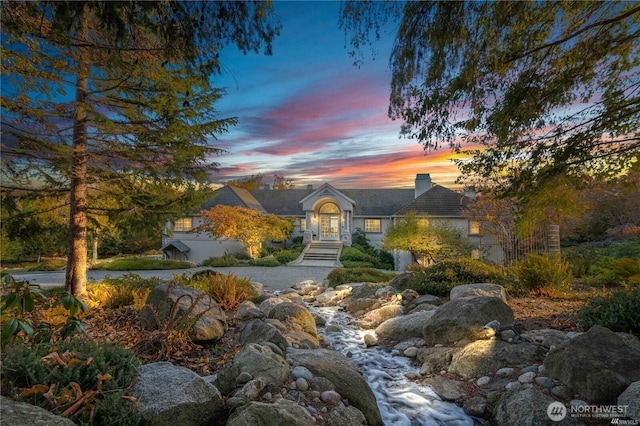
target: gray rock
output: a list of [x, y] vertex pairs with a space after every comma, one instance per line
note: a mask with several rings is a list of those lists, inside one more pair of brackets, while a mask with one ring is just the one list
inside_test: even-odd
[[477, 296], [496, 297], [501, 299], [507, 304], [507, 297], [505, 288], [501, 285], [486, 283], [476, 283], [474, 284], [458, 285], [451, 289], [450, 294], [450, 300], [455, 300], [464, 297], [479, 297]]
[[316, 302], [323, 306], [334, 306], [351, 295], [352, 293], [352, 289], [348, 287], [340, 290], [328, 290], [316, 295]]
[[422, 337], [423, 333], [423, 329], [427, 320], [433, 316], [435, 311], [432, 310], [428, 311], [423, 311], [395, 317], [387, 320], [380, 324], [375, 330], [376, 334], [380, 337], [383, 337], [391, 339], [395, 341], [402, 341], [417, 337], [418, 338]]
[[272, 309], [277, 305], [281, 303], [289, 302], [289, 300], [285, 298], [281, 297], [270, 297], [266, 299], [259, 305], [259, 308], [266, 317], [268, 317]]
[[217, 388], [204, 380], [194, 372], [186, 368], [177, 366], [167, 362], [159, 362], [144, 365], [139, 368], [138, 375], [131, 391], [132, 395], [137, 398], [139, 409], [142, 415], [141, 424], [158, 426], [179, 424], [183, 426], [214, 424], [223, 417], [224, 403], [221, 395]]
[[431, 387], [440, 398], [446, 401], [454, 401], [464, 397], [467, 395], [459, 382], [448, 378], [444, 376], [427, 377], [422, 383]]
[[376, 290], [375, 296], [380, 298], [384, 298], [386, 299], [396, 295], [397, 293], [395, 289], [391, 286], [386, 286]]
[[301, 366], [297, 366], [292, 369], [291, 373], [291, 377], [295, 380], [299, 378], [303, 378], [307, 380], [309, 380], [313, 379], [313, 374], [306, 368]]
[[335, 405], [339, 403], [342, 399], [341, 395], [337, 392], [332, 390], [326, 390], [328, 391], [321, 392], [320, 399], [324, 402], [326, 403]]
[[392, 318], [399, 317], [403, 315], [404, 311], [403, 307], [399, 305], [387, 305], [371, 311], [367, 312], [364, 316], [362, 320], [368, 324], [368, 328], [375, 328], [379, 325]]
[[348, 286], [351, 290], [351, 296], [355, 299], [361, 298], [374, 297], [378, 289], [388, 286], [384, 283], [364, 283], [350, 283]]
[[364, 342], [366, 347], [370, 347], [375, 346], [378, 344], [378, 339], [372, 334], [365, 334], [363, 338]]
[[226, 315], [219, 305], [207, 294], [192, 288], [177, 286], [172, 287], [170, 292], [169, 284], [163, 284], [154, 288], [147, 298], [145, 307], [140, 311], [144, 328], [155, 329], [164, 325], [156, 323], [155, 311], [161, 322], [175, 320], [168, 318], [173, 306], [177, 303], [176, 317], [180, 318], [188, 314], [188, 318], [196, 320], [189, 332], [190, 337], [197, 341], [213, 341], [222, 337], [227, 329]]
[[334, 384], [328, 379], [324, 377], [314, 377], [311, 381], [310, 386], [311, 384], [311, 389], [315, 391], [322, 392], [328, 390], [335, 390], [336, 388]]
[[373, 298], [358, 298], [360, 299], [353, 298], [349, 298], [339, 304], [342, 306], [344, 306], [346, 311], [352, 314], [356, 314], [357, 312], [369, 310], [373, 306], [380, 303], [379, 299]]
[[640, 381], [637, 381], [630, 384], [627, 388], [617, 399], [618, 405], [627, 406], [627, 411], [625, 415], [637, 421], [640, 421]]
[[428, 347], [419, 349], [416, 358], [423, 363], [419, 374], [426, 375], [433, 374], [447, 368], [452, 359], [454, 353], [460, 350], [459, 348], [441, 347]]
[[463, 410], [467, 415], [472, 416], [484, 418], [488, 415], [490, 409], [488, 401], [484, 397], [480, 396], [475, 396], [468, 399], [463, 405]]
[[575, 423], [568, 415], [564, 422], [552, 422], [547, 415], [547, 407], [555, 400], [545, 395], [535, 388], [524, 389], [506, 392], [496, 405], [493, 412], [494, 423], [498, 426], [510, 426], [517, 425], [540, 426], [555, 424], [570, 424]]
[[555, 381], [551, 378], [543, 376], [538, 376], [540, 377], [536, 377], [534, 381], [537, 385], [542, 387], [546, 389], [550, 389], [554, 388], [555, 385]]
[[515, 373], [515, 372], [514, 368], [508, 367], [503, 367], [496, 371], [496, 377], [502, 378], [506, 378], [513, 377]]
[[264, 316], [262, 312], [253, 302], [249, 301], [243, 301], [238, 307], [234, 316], [235, 319], [242, 320], [257, 318]]
[[336, 391], [362, 412], [370, 425], [382, 426], [383, 424], [380, 412], [374, 394], [366, 381], [360, 373], [352, 360], [334, 351], [325, 349], [311, 350], [300, 350], [290, 349], [287, 354], [287, 360], [294, 366], [303, 366], [310, 370], [314, 375], [324, 377], [332, 382], [335, 386]]
[[284, 355], [289, 344], [289, 343], [282, 333], [274, 326], [258, 319], [254, 319], [247, 323], [240, 334], [239, 341], [241, 345], [245, 345], [252, 343], [262, 344], [266, 342], [270, 342], [276, 345]]
[[507, 329], [500, 332], [500, 336], [502, 340], [509, 342], [515, 339], [516, 335], [515, 331], [511, 329]]
[[522, 383], [515, 381], [517, 382], [510, 382], [505, 385], [505, 390], [510, 391], [518, 391], [522, 389]]
[[414, 300], [420, 297], [420, 295], [417, 291], [410, 289], [405, 289], [400, 294], [403, 306], [405, 306], [409, 304]]
[[317, 339], [317, 330], [315, 320], [307, 308], [292, 302], [284, 302], [276, 305], [268, 312], [267, 318], [276, 319], [290, 326], [294, 324], [300, 327], [302, 331], [309, 334]]
[[609, 329], [599, 326], [593, 326], [589, 331], [572, 339], [550, 351], [544, 361], [546, 375], [552, 377], [569, 386], [579, 395], [592, 403], [601, 404], [614, 404], [618, 396], [633, 382], [640, 380], [640, 350]]
[[8, 426], [12, 425], [19, 426], [23, 425], [36, 426], [75, 426], [75, 423], [68, 418], [56, 415], [49, 411], [37, 406], [12, 400], [0, 395], [0, 419], [2, 419], [2, 424]]
[[418, 352], [418, 348], [412, 346], [412, 347], [407, 348], [403, 353], [403, 355], [410, 358], [414, 358], [416, 357]]
[[352, 406], [338, 406], [330, 412], [327, 420], [328, 426], [360, 426], [364, 424], [366, 420], [364, 415], [361, 411], [356, 408]]
[[427, 345], [433, 345], [437, 343], [448, 344], [467, 338], [472, 339], [484, 338], [486, 334], [484, 327], [489, 321], [498, 320], [504, 327], [512, 324], [514, 319], [512, 310], [501, 298], [481, 296], [480, 297], [462, 298], [449, 301], [436, 310], [432, 317], [426, 321], [423, 330], [423, 337]]
[[564, 385], [560, 385], [552, 388], [551, 391], [552, 395], [553, 395], [561, 399], [565, 400], [569, 399], [573, 397], [573, 393], [569, 387]]
[[534, 365], [530, 365], [532, 366], [529, 366], [522, 368], [521, 373], [531, 373], [529, 372], [537, 373], [538, 371], [538, 366]]
[[407, 289], [407, 286], [409, 282], [417, 273], [412, 271], [408, 272], [401, 273], [392, 279], [389, 283], [389, 285], [400, 291]]
[[311, 426], [315, 425], [314, 419], [305, 408], [292, 401], [284, 399], [280, 399], [273, 403], [266, 403], [254, 401], [239, 407], [232, 412], [226, 424], [228, 426], [245, 426], [250, 425], [273, 426]]
[[530, 372], [526, 372], [521, 374], [518, 378], [518, 381], [523, 384], [528, 383], [532, 383], [536, 375], [536, 373], [531, 371]]
[[306, 392], [309, 388], [309, 385], [306, 379], [301, 377], [295, 380], [296, 388], [298, 390], [302, 392]]
[[272, 386], [281, 386], [289, 375], [289, 366], [285, 360], [279, 355], [273, 352], [270, 348], [252, 343], [243, 347], [230, 364], [228, 364], [218, 373], [218, 377], [215, 384], [222, 394], [227, 395], [234, 391], [239, 384], [238, 377], [243, 373], [247, 373], [253, 378], [262, 378], [267, 383]]
[[479, 386], [484, 386], [490, 383], [491, 382], [491, 378], [488, 376], [483, 376], [479, 378], [478, 378], [476, 382], [476, 385]]
[[486, 375], [504, 366], [522, 367], [530, 365], [534, 362], [542, 360], [543, 353], [537, 345], [529, 343], [514, 344], [510, 344], [500, 340], [480, 340], [469, 344], [454, 354], [449, 368], [449, 372], [468, 378]]
[[243, 400], [248, 401], [256, 400], [261, 392], [264, 390], [267, 384], [261, 377], [256, 379], [252, 379], [246, 382], [240, 390], [234, 394], [234, 397], [242, 398]]

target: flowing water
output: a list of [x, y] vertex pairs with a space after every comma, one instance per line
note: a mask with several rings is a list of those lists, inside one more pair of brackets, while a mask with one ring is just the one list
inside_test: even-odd
[[[349, 353], [352, 360], [357, 364], [374, 393], [385, 425], [390, 426], [429, 426], [433, 425], [462, 426], [473, 426], [481, 423], [466, 415], [460, 407], [452, 403], [442, 401], [431, 389], [406, 379], [405, 373], [418, 373], [418, 369], [410, 364], [408, 358], [401, 356], [393, 356], [389, 350], [379, 347], [364, 348], [363, 337], [366, 332], [352, 324], [352, 318], [346, 313], [334, 307], [328, 308], [311, 308], [326, 320], [326, 325], [318, 330], [333, 349], [345, 355]], [[326, 332], [327, 326], [337, 326], [339, 332]]]

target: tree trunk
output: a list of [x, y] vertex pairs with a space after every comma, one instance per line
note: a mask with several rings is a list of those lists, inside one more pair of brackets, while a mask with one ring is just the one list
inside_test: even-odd
[[97, 233], [94, 233], [93, 237], [92, 246], [92, 262], [93, 264], [97, 263], [98, 259], [98, 245], [99, 239]]
[[[69, 245], [65, 285], [66, 290], [72, 294], [78, 296], [86, 292], [87, 235], [87, 159], [88, 155], [87, 136], [87, 112], [88, 82], [90, 67], [87, 47], [79, 47], [76, 88], [76, 95], [74, 117], [72, 163], [70, 189], [70, 211], [69, 234]], [[86, 4], [83, 10], [82, 27], [79, 36], [81, 41], [87, 41], [89, 16], [89, 6]]]

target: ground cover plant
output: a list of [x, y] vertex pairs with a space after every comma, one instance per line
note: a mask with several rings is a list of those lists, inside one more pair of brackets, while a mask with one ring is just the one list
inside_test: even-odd
[[330, 272], [327, 278], [329, 282], [329, 286], [334, 288], [339, 285], [347, 283], [362, 282], [385, 282], [389, 281], [395, 277], [396, 273], [386, 273], [386, 272], [371, 268], [336, 268]]
[[192, 267], [192, 264], [186, 261], [166, 259], [134, 258], [117, 258], [106, 262], [102, 262], [93, 266], [92, 269], [97, 269], [113, 271], [149, 270], [160, 270], [183, 269], [187, 269]]

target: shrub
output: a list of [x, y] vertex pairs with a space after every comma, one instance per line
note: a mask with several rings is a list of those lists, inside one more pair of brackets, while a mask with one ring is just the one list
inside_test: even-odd
[[190, 285], [199, 290], [208, 293], [223, 309], [227, 311], [235, 309], [244, 301], [257, 299], [259, 295], [248, 279], [238, 277], [232, 274], [216, 274], [199, 277], [198, 280], [193, 280]]
[[631, 290], [620, 290], [615, 292], [608, 296], [600, 296], [593, 299], [586, 303], [579, 311], [578, 316], [587, 328], [597, 324], [609, 328], [614, 331], [631, 332], [636, 334], [640, 334], [640, 292], [640, 288], [636, 288]]
[[282, 264], [286, 264], [293, 261], [297, 259], [302, 251], [302, 246], [298, 249], [291, 249], [281, 250], [276, 253], [274, 253], [274, 257]]
[[77, 423], [88, 425], [127, 425], [138, 424], [140, 417], [136, 404], [124, 398], [136, 374], [136, 367], [141, 364], [133, 353], [119, 345], [94, 343], [86, 339], [75, 338], [69, 341], [61, 341], [54, 347], [48, 344], [22, 345], [9, 345], [3, 355], [3, 392], [15, 399], [39, 406], [58, 414], [63, 413]]
[[221, 257], [211, 257], [202, 261], [201, 266], [217, 267], [221, 267], [236, 266], [240, 263], [237, 257], [233, 255], [226, 255]]
[[430, 294], [442, 297], [448, 297], [451, 289], [457, 285], [464, 284], [489, 282], [503, 285], [508, 283], [505, 274], [501, 268], [497, 266], [487, 264], [481, 261], [469, 258], [444, 260], [425, 268], [419, 270], [417, 274], [408, 281], [407, 286], [421, 294]]
[[365, 253], [355, 247], [343, 247], [340, 256], [340, 261], [370, 262], [373, 263], [373, 256]]
[[571, 289], [573, 278], [571, 264], [559, 258], [550, 258], [547, 254], [529, 253], [524, 260], [518, 261], [512, 270], [517, 278], [519, 287], [526, 292], [538, 292], [536, 293]]
[[280, 262], [273, 256], [266, 256], [268, 257], [264, 257], [250, 260], [249, 264], [253, 266], [260, 266], [271, 267], [280, 266]]
[[163, 280], [157, 277], [143, 278], [139, 275], [133, 273], [129, 273], [118, 277], [111, 277], [107, 275], [100, 284], [88, 286], [87, 290], [90, 300], [95, 303], [113, 309], [125, 306], [133, 305], [140, 308], [144, 305], [147, 297], [153, 288], [163, 283]]
[[99, 263], [94, 266], [93, 269], [100, 269], [112, 271], [152, 270], [188, 269], [192, 266], [188, 261], [158, 259], [138, 258], [125, 258], [123, 259], [118, 259], [108, 262]]
[[615, 274], [623, 280], [629, 283], [640, 283], [640, 259], [622, 258], [615, 261], [613, 266], [613, 270]]
[[341, 262], [344, 268], [374, 268], [375, 266], [372, 262], [364, 261], [353, 261], [345, 260]]
[[341, 284], [359, 282], [386, 282], [395, 277], [395, 274], [382, 272], [376, 269], [368, 268], [355, 268], [351, 269], [337, 268], [330, 272], [327, 278], [331, 287], [335, 287]]

